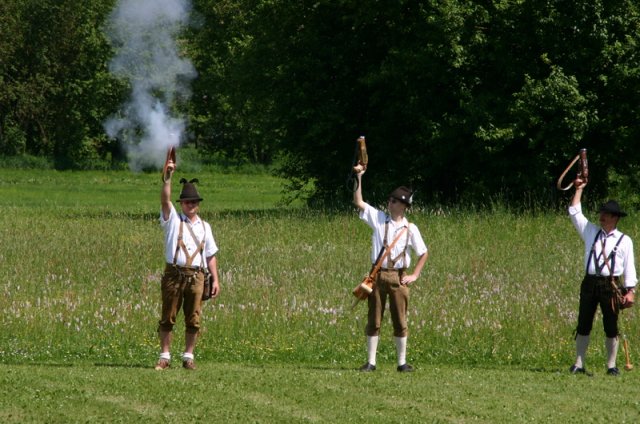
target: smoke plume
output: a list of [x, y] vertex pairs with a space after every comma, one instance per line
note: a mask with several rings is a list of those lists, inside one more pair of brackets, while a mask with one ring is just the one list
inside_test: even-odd
[[127, 150], [131, 169], [138, 170], [148, 166], [162, 166], [168, 147], [172, 145], [177, 146], [182, 141], [186, 122], [172, 111], [176, 101], [188, 99], [190, 81], [196, 77], [196, 72], [189, 59], [179, 57], [176, 40], [181, 29], [188, 24], [190, 9], [189, 0], [119, 0], [109, 17], [107, 24], [107, 35], [116, 52], [109, 66], [110, 72], [119, 78], [128, 79], [131, 89], [130, 98], [119, 111], [104, 123], [105, 130], [110, 137], [119, 139]]

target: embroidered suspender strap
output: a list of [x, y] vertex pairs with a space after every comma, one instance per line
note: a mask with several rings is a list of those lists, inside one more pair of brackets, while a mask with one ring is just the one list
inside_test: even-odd
[[614, 270], [615, 270], [615, 264], [616, 254], [619, 246], [621, 242], [625, 235], [626, 234], [621, 234], [621, 236], [618, 241], [614, 247], [614, 248], [610, 254], [611, 258], [611, 270], [610, 275], [612, 275]]
[[604, 254], [604, 242], [602, 247], [603, 249], [604, 263], [609, 271], [609, 275], [613, 284], [614, 279], [615, 263], [616, 253], [619, 246], [624, 236], [624, 234], [622, 234], [618, 241], [608, 256], [611, 257], [611, 265], [609, 265], [608, 257]]
[[[204, 264], [204, 260], [203, 251], [205, 242], [206, 230], [205, 231], [205, 235], [203, 235], [203, 240], [199, 242], [192, 228], [189, 224], [187, 227], [194, 242], [198, 245], [198, 249], [189, 257], [187, 261], [189, 267], [199, 252], [201, 255], [202, 264]], [[186, 247], [183, 242], [183, 250], [185, 251], [185, 255], [187, 254]], [[202, 220], [203, 230], [204, 228], [204, 223]], [[204, 269], [204, 266], [199, 267]]]
[[591, 261], [592, 257], [594, 257], [595, 259], [594, 266], [597, 275], [599, 272], [597, 261], [595, 257], [595, 246], [598, 239], [602, 231], [603, 230], [599, 230], [596, 234], [596, 235], [593, 242], [586, 266], [585, 274], [588, 274], [589, 268]]
[[389, 246], [385, 249], [384, 253], [380, 256], [378, 260], [374, 265], [369, 275], [371, 278], [375, 278], [380, 269], [384, 259], [388, 256], [395, 245], [399, 240], [404, 232], [408, 229], [405, 226], [402, 230]]
[[[400, 258], [403, 258], [403, 262], [405, 260], [406, 256], [405, 257], [406, 253], [408, 247], [410, 234], [409, 225], [409, 223], [406, 228], [407, 229], [406, 234], [407, 234], [406, 239], [405, 245], [403, 251], [400, 253], [394, 258], [389, 258], [389, 259], [394, 267], [396, 263]], [[406, 261], [404, 264], [406, 269]]]
[[176, 244], [176, 249], [174, 255], [173, 264], [174, 268], [177, 264], [177, 259], [180, 248], [183, 243], [182, 241], [183, 235], [183, 223], [181, 219], [178, 236], [178, 240]]
[[[388, 257], [391, 262], [393, 268], [400, 257], [404, 258], [405, 256], [408, 245], [410, 233], [410, 231], [407, 231], [407, 239], [403, 251], [394, 258]], [[389, 220], [385, 221], [385, 233], [383, 241], [383, 247], [385, 248], [389, 247], [387, 246], [388, 234]], [[391, 252], [391, 248], [389, 248], [389, 256]], [[409, 227], [409, 222], [407, 225], [407, 230]]]
[[[184, 221], [181, 220], [180, 225], [177, 244], [176, 245], [176, 250], [174, 256], [173, 265], [176, 266], [177, 264], [177, 257], [180, 249], [182, 249], [186, 259], [186, 263], [185, 266], [190, 266], [198, 253], [202, 254], [203, 249], [205, 240], [199, 241], [195, 235], [192, 228], [189, 226], [187, 227], [194, 241], [200, 247], [190, 256], [184, 243], [183, 238], [183, 229]], [[204, 264], [204, 256], [202, 256]]]

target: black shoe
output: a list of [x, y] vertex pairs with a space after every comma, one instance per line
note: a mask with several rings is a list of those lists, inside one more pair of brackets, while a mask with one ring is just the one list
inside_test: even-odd
[[376, 366], [371, 364], [367, 362], [359, 368], [359, 371], [366, 372], [371, 372], [376, 370]]
[[576, 365], [572, 365], [569, 370], [570, 373], [573, 374], [587, 374], [586, 369], [584, 368], [577, 367]]
[[614, 376], [618, 376], [620, 373], [618, 368], [616, 367], [612, 367], [607, 370], [607, 375]]
[[413, 366], [407, 363], [404, 363], [406, 364], [397, 367], [397, 371], [400, 372], [413, 372], [414, 370]]

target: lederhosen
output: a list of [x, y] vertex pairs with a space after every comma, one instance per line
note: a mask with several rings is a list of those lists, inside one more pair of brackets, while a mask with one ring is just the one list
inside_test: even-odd
[[[596, 258], [595, 251], [595, 246], [603, 232], [599, 230], [594, 239], [587, 263], [586, 267], [585, 276], [582, 282], [580, 292], [580, 302], [578, 319], [577, 334], [585, 336], [589, 335], [592, 329], [593, 323], [598, 304], [600, 306], [603, 316], [603, 324], [606, 337], [613, 338], [618, 336], [618, 316], [612, 304], [612, 300], [614, 293], [611, 283], [611, 276], [604, 276], [600, 274], [605, 264], [600, 265], [598, 259], [605, 254], [604, 249], [604, 244], [600, 255]], [[616, 253], [622, 239], [626, 235], [622, 234], [618, 241], [608, 256], [610, 263], [610, 273], [614, 273], [615, 265]], [[589, 274], [589, 266], [593, 258], [596, 274]], [[615, 284], [619, 284], [619, 277], [614, 277]]]
[[[206, 260], [204, 256], [204, 249], [206, 234], [206, 228], [203, 220], [204, 236], [199, 242], [190, 225], [186, 225], [194, 242], [198, 247], [193, 254], [189, 255], [187, 248], [183, 240], [183, 228], [185, 224], [184, 220], [181, 216], [179, 233], [173, 263], [167, 263], [165, 269], [161, 284], [162, 288], [162, 316], [159, 322], [159, 329], [165, 331], [172, 331], [178, 312], [182, 306], [185, 317], [185, 329], [187, 333], [198, 333], [200, 327], [201, 307], [201, 301], [204, 285]], [[186, 259], [185, 266], [177, 266], [177, 258], [180, 250], [182, 250]], [[190, 265], [199, 253], [201, 257], [201, 267], [195, 267]]]
[[[405, 262], [405, 257], [409, 242], [410, 233], [409, 228], [409, 224], [407, 224], [406, 241], [403, 251], [394, 258], [389, 254], [387, 261], [387, 268], [381, 268], [378, 274], [375, 287], [372, 293], [368, 298], [368, 320], [366, 328], [366, 336], [379, 336], [381, 324], [384, 314], [387, 296], [389, 298], [389, 305], [394, 331], [394, 336], [399, 337], [406, 337], [408, 333], [407, 318], [407, 314], [409, 295], [409, 286], [399, 284], [406, 269], [407, 268], [395, 268], [395, 265], [401, 257]], [[389, 218], [385, 223], [385, 234], [383, 242], [383, 247], [388, 248], [388, 238]]]

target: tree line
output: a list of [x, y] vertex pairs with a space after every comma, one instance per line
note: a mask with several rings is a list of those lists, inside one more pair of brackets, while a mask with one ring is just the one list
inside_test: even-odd
[[[319, 202], [350, 196], [345, 187], [357, 136], [366, 135], [369, 151], [368, 192], [380, 201], [394, 184], [409, 185], [430, 201], [482, 203], [496, 195], [520, 204], [556, 202], [555, 180], [580, 147], [588, 148], [594, 198], [621, 193], [639, 205], [640, 174], [638, 148], [640, 101], [640, 6], [634, 0], [368, 0], [192, 0], [191, 24], [179, 37], [180, 52], [192, 61], [199, 75], [192, 83], [192, 98], [175, 106], [188, 122], [189, 141], [207, 154], [230, 161], [272, 165], [288, 181], [293, 192]], [[105, 37], [104, 24], [116, 0], [3, 0], [0, 9], [0, 155], [30, 155], [50, 158], [60, 170], [120, 166], [126, 160], [121, 145], [104, 134], [103, 121], [116, 111], [127, 95], [128, 83], [109, 74], [108, 64], [115, 51]]]

